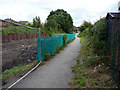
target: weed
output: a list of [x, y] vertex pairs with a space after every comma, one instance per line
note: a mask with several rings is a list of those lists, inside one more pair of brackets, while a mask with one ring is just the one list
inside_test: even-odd
[[86, 82], [84, 81], [80, 81], [79, 85], [81, 86], [85, 86], [86, 84]]
[[65, 33], [63, 36], [63, 45], [66, 45], [67, 41], [67, 35]]
[[34, 62], [27, 65], [24, 65], [16, 66], [9, 70], [4, 71], [0, 76], [1, 79], [10, 78], [11, 76], [20, 75], [21, 75], [20, 72], [24, 71], [32, 67], [36, 62]]
[[50, 54], [45, 54], [45, 60], [49, 60], [50, 58]]
[[56, 53], [59, 53], [60, 50], [59, 45], [56, 49]]
[[74, 39], [70, 40], [67, 42], [67, 44], [71, 43]]
[[46, 63], [43, 61], [41, 61], [40, 65], [44, 65]]

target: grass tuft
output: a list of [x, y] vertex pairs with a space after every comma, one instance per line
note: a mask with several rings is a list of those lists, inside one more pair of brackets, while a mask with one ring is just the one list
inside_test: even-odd
[[3, 72], [2, 73], [0, 76], [0, 79], [4, 79], [2, 80], [10, 78], [12, 76], [19, 75], [17, 76], [22, 76], [24, 75], [20, 72], [23, 72], [29, 69], [36, 63], [38, 63], [36, 61], [27, 65], [24, 65], [16, 66], [8, 70], [6, 70]]

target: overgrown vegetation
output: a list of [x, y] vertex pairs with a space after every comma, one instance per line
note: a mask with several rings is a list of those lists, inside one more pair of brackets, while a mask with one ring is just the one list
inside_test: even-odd
[[93, 26], [90, 22], [84, 21], [80, 27], [79, 26], [79, 30], [81, 33], [87, 28], [92, 28]]
[[80, 41], [82, 45], [80, 54], [79, 55], [77, 59], [76, 58], [77, 63], [76, 65], [72, 67], [72, 71], [75, 73], [73, 81], [70, 84], [73, 86], [71, 87], [80, 88], [84, 88], [82, 87], [89, 88], [115, 88], [115, 86], [111, 79], [111, 75], [110, 71], [109, 62], [105, 55], [106, 53], [107, 48], [105, 42], [105, 33], [106, 25], [105, 18], [102, 18], [102, 19], [96, 22], [92, 30], [91, 27], [85, 28], [82, 33], [79, 34], [79, 37], [81, 37]]
[[34, 30], [30, 29], [20, 26], [17, 26], [11, 25], [7, 27], [2, 29], [2, 33], [5, 35], [10, 34], [35, 34], [40, 32], [38, 30]]
[[74, 74], [73, 82], [72, 80], [70, 83], [73, 88], [116, 88], [116, 86], [114, 86], [114, 84], [111, 79], [111, 75], [110, 70], [107, 59], [104, 57], [96, 55], [93, 51], [95, 50], [89, 46], [90, 42], [90, 41], [91, 40], [86, 37], [82, 37], [81, 40], [82, 48], [81, 46], [81, 51], [77, 59], [76, 60], [77, 64], [76, 65], [72, 67], [72, 71]]
[[4, 80], [3, 81], [10, 78], [11, 77], [16, 76], [16, 75], [21, 77], [23, 75], [28, 71], [35, 65], [37, 64], [36, 60], [35, 62], [25, 65], [16, 66], [12, 68], [9, 70], [7, 70], [1, 73], [3, 74], [0, 75], [0, 79]]
[[63, 36], [63, 45], [64, 47], [67, 43], [67, 35], [65, 33]]
[[[100, 19], [102, 20], [97, 21], [93, 27], [92, 28], [90, 24], [90, 27], [85, 28], [85, 30], [82, 30], [84, 31], [77, 36], [82, 37], [86, 37], [90, 39], [90, 44], [89, 44], [91, 49], [92, 47], [94, 52], [94, 53], [98, 55], [103, 55], [104, 56], [106, 54], [107, 48], [105, 40], [105, 37], [106, 33], [105, 35], [106, 27], [106, 23], [105, 18]], [[86, 26], [88, 26], [87, 24]]]
[[33, 22], [32, 26], [38, 28], [42, 27], [40, 17], [38, 16], [39, 17], [35, 16], [37, 17], [33, 18]]

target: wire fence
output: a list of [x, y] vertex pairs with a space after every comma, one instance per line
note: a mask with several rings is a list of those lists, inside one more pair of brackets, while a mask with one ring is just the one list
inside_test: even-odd
[[40, 33], [40, 28], [35, 28], [24, 25], [22, 25], [19, 23], [13, 21], [3, 20], [0, 19], [0, 33], [1, 37], [0, 38], [2, 45], [2, 62], [1, 66], [2, 68], [2, 72], [8, 69], [10, 69], [15, 66], [24, 65], [29, 64], [27, 63], [31, 63], [35, 60], [37, 53], [37, 37], [39, 36], [46, 37], [50, 36], [46, 33]]
[[112, 78], [116, 83], [119, 87], [120, 85], [120, 16], [118, 13], [117, 15], [116, 13], [115, 18], [108, 18], [107, 21], [107, 27], [106, 34], [107, 32], [106, 36], [107, 44], [109, 48], [108, 49], [108, 54], [111, 65], [112, 74]]
[[[56, 53], [56, 50], [63, 46], [63, 35], [57, 35], [59, 36], [45, 37], [38, 37], [37, 45], [38, 47], [37, 48], [38, 52], [37, 50], [37, 55], [36, 60], [40, 61], [41, 60], [45, 60], [45, 56], [48, 55], [50, 55], [54, 53], [55, 51]], [[75, 38], [75, 34], [66, 34], [67, 36], [67, 43], [69, 40], [73, 40]], [[40, 48], [41, 46], [41, 50]]]

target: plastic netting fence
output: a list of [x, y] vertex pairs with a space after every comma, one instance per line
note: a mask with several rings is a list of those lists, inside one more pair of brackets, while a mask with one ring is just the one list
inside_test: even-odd
[[117, 16], [113, 19], [114, 18], [110, 19], [107, 19], [107, 27], [106, 34], [107, 32], [106, 36], [108, 47], [108, 54], [111, 65], [112, 74], [112, 78], [120, 87], [120, 15], [115, 15]]
[[[60, 36], [45, 37], [38, 37], [38, 41], [37, 44], [38, 42], [37, 47], [37, 51], [38, 49], [37, 53], [36, 60], [41, 61], [39, 60], [44, 60], [45, 59], [45, 55], [49, 55], [48, 54], [50, 55], [55, 52], [56, 52], [56, 49], [61, 47], [62, 45], [63, 47], [63, 35], [58, 35]], [[67, 34], [68, 39], [67, 37], [67, 39], [68, 41], [74, 39], [75, 38], [75, 34]]]
[[66, 34], [67, 36], [67, 43], [69, 40], [73, 40], [75, 38], [75, 34]]

